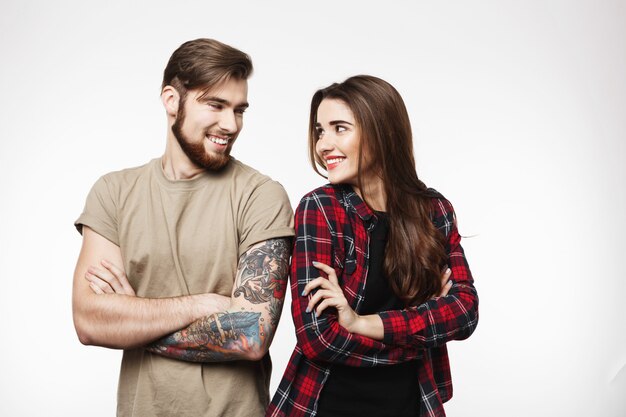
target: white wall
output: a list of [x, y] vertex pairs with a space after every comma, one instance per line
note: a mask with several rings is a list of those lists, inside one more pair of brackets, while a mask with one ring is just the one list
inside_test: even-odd
[[[160, 76], [170, 54], [183, 40], [210, 36], [240, 48], [252, 56], [257, 71], [249, 84], [251, 108], [233, 155], [282, 182], [295, 206], [303, 193], [323, 183], [308, 167], [305, 143], [309, 99], [316, 89], [360, 72], [380, 76], [395, 85], [406, 100], [414, 127], [420, 176], [454, 202], [463, 235], [477, 235], [463, 241], [481, 299], [481, 322], [470, 340], [450, 344], [455, 396], [447, 406], [448, 416], [626, 416], [626, 337], [623, 269], [626, 196], [626, 1], [514, 1], [384, 2], [365, 1], [265, 2], [135, 2], [27, 1], [3, 0], [0, 10], [0, 181], [3, 198], [0, 207], [0, 416], [113, 416], [120, 352], [80, 345], [73, 331], [70, 300], [72, 274], [81, 239], [72, 227], [92, 183], [104, 172], [141, 164], [164, 149], [165, 119], [159, 99]], [[276, 387], [295, 341], [287, 308], [272, 349], [275, 367], [272, 390]]]

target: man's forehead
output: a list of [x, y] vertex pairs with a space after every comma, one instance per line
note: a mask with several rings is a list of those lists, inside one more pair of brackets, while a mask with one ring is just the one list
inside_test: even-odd
[[236, 105], [247, 104], [247, 80], [241, 79], [230, 78], [215, 85], [197, 89], [196, 100], [200, 101], [215, 100], [224, 101]]

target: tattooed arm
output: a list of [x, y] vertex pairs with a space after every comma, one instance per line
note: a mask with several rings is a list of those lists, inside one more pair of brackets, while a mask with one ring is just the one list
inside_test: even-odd
[[201, 318], [187, 327], [161, 339], [148, 346], [149, 351], [164, 356], [187, 361], [200, 362], [216, 362], [236, 360], [260, 360], [268, 350], [281, 314], [287, 282], [291, 246], [289, 237], [267, 240], [254, 245], [239, 258], [237, 275], [233, 289], [230, 307], [226, 311], [217, 313]]

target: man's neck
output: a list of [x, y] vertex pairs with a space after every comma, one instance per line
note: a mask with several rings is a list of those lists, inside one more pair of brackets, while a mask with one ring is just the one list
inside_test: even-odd
[[165, 152], [161, 160], [163, 172], [168, 179], [173, 180], [183, 180], [190, 179], [206, 171], [194, 164], [183, 152], [175, 138], [168, 137], [166, 148]]

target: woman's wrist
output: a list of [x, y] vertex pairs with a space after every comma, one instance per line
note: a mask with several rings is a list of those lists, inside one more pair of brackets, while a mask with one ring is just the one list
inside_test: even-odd
[[[343, 326], [347, 331], [351, 333], [360, 334], [359, 330], [362, 325], [361, 321], [362, 317], [356, 313], [353, 313], [353, 317], [351, 321], [347, 324]], [[341, 321], [340, 319], [340, 323], [341, 325]]]
[[382, 340], [384, 336], [384, 328], [382, 320], [378, 314], [364, 315], [359, 315], [357, 314], [355, 319], [347, 330], [352, 333], [378, 340]]

